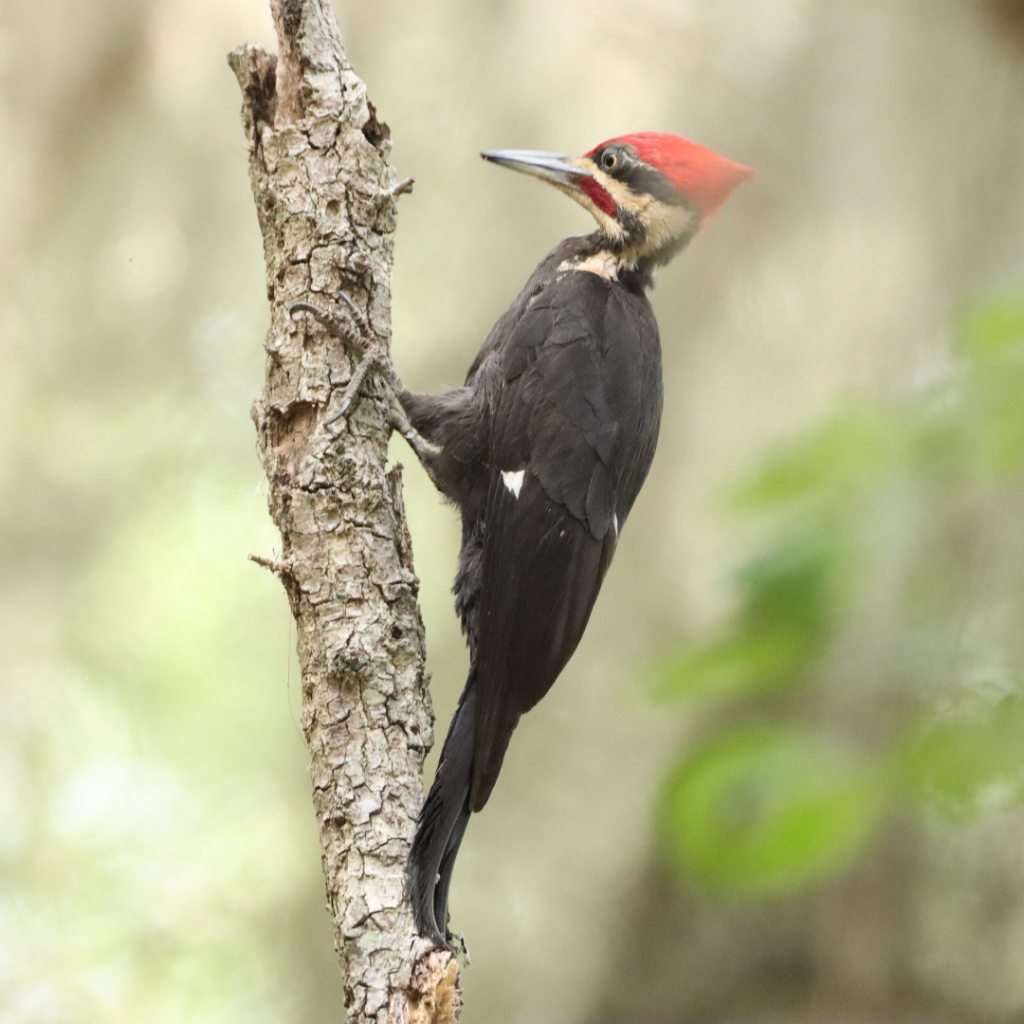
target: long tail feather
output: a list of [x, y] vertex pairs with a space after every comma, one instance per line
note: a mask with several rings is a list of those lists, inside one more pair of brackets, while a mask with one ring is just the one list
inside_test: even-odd
[[420, 815], [408, 860], [408, 888], [419, 933], [442, 947], [447, 945], [447, 903], [450, 883], [456, 857], [470, 814], [468, 801], [473, 758], [475, 689], [474, 676], [471, 671], [443, 747], [437, 773]]

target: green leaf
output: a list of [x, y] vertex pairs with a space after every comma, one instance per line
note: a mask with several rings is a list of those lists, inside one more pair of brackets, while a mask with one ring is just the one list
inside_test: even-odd
[[884, 795], [883, 778], [875, 763], [817, 732], [800, 727], [763, 725], [738, 729], [714, 739], [685, 760], [667, 781], [662, 800], [660, 819], [665, 853], [684, 879], [719, 895], [750, 898], [776, 896], [821, 880], [845, 867], [869, 839], [879, 821]]
[[963, 319], [958, 332], [957, 346], [961, 353], [973, 362], [1004, 361], [1009, 356], [1016, 354], [1019, 358], [1024, 348], [1024, 299], [1019, 295], [1010, 295], [994, 301], [990, 299], [982, 306], [969, 311]]
[[737, 576], [742, 600], [737, 614], [722, 636], [700, 645], [684, 645], [660, 661], [652, 671], [655, 694], [664, 699], [724, 699], [747, 693], [783, 688], [800, 682], [827, 642], [837, 611], [837, 600], [845, 558], [845, 541], [839, 530], [804, 524], [764, 555], [748, 563]]
[[990, 303], [966, 316], [959, 332], [958, 347], [968, 364], [961, 418], [969, 463], [980, 475], [997, 477], [1019, 473], [1024, 461], [1024, 298], [1016, 294]]
[[909, 747], [903, 760], [912, 792], [955, 817], [969, 817], [987, 810], [1020, 804], [1024, 799], [1024, 699], [1017, 696], [1003, 700], [987, 711], [944, 720], [929, 726]]
[[877, 486], [877, 481], [897, 463], [904, 449], [903, 426], [890, 410], [861, 406], [850, 406], [817, 429], [786, 445], [764, 461], [756, 472], [733, 491], [733, 502], [739, 509], [762, 510], [801, 501], [829, 502], [863, 493]]

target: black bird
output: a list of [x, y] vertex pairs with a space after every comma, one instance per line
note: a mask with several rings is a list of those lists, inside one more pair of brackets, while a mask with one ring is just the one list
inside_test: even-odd
[[673, 258], [752, 170], [676, 135], [643, 132], [607, 141], [578, 159], [532, 151], [485, 151], [484, 159], [546, 179], [590, 210], [599, 225], [591, 234], [567, 238], [545, 257], [481, 346], [462, 387], [439, 395], [397, 393], [411, 425], [438, 450], [417, 452], [435, 484], [462, 512], [462, 543], [453, 591], [470, 651], [470, 672], [442, 750], [437, 774], [420, 815], [408, 862], [408, 886], [419, 933], [446, 946], [449, 890], [455, 858], [471, 813], [483, 809], [499, 775], [506, 749], [520, 717], [545, 695], [579, 644], [621, 531], [655, 454], [662, 409], [662, 378], [659, 330], [645, 290], [652, 285], [654, 269]]

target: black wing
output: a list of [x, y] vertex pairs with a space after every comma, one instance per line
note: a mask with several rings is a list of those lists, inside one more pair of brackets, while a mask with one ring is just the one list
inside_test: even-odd
[[593, 274], [577, 271], [551, 286], [522, 317], [502, 349], [502, 381], [492, 418], [480, 596], [473, 767], [470, 807], [481, 810], [496, 781], [510, 736], [520, 717], [544, 696], [573, 653], [583, 633], [624, 522], [652, 460], [661, 414], [660, 350], [656, 324], [646, 299]]

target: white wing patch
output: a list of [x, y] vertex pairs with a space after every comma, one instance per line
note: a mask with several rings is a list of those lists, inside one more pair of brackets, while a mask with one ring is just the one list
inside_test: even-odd
[[616, 513], [613, 513], [613, 525], [616, 539], [619, 535], [619, 522]]
[[523, 485], [525, 470], [517, 471], [503, 471], [501, 475], [505, 485], [515, 498], [518, 498]]

